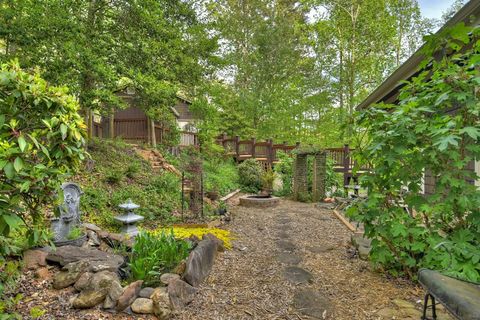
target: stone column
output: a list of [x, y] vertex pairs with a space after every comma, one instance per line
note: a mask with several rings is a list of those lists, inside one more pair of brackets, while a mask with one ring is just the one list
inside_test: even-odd
[[312, 199], [315, 202], [321, 201], [325, 198], [326, 188], [325, 184], [326, 178], [326, 151], [321, 151], [323, 152], [316, 153], [314, 158], [313, 169], [313, 184], [312, 188], [313, 192]]
[[296, 201], [306, 199], [308, 191], [308, 187], [307, 174], [308, 174], [307, 167], [307, 155], [299, 154], [296, 157], [294, 165], [294, 178], [293, 176], [294, 198]]

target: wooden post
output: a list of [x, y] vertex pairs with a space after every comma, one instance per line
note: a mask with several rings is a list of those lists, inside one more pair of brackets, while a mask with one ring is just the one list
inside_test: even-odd
[[273, 168], [274, 157], [273, 140], [271, 137], [268, 141], [268, 145], [267, 150], [268, 150], [267, 154], [268, 161], [270, 168]]
[[151, 136], [151, 122], [148, 116], [146, 118], [147, 135], [146, 139], [145, 139], [147, 144], [152, 145]]
[[256, 138], [254, 137], [252, 137], [251, 142], [252, 146], [251, 147], [251, 154], [253, 159], [255, 159], [255, 150]]
[[235, 154], [235, 158], [238, 163], [239, 160], [239, 143], [240, 139], [239, 136], [235, 136], [234, 141]]
[[90, 140], [93, 136], [93, 111], [92, 109], [88, 109], [88, 122], [87, 124], [88, 128], [87, 135]]
[[112, 107], [110, 111], [109, 124], [109, 137], [110, 139], [114, 139], [115, 137], [114, 118], [115, 111], [113, 107]]
[[348, 176], [350, 164], [349, 146], [350, 145], [346, 144], [344, 146], [344, 155], [343, 164], [344, 182], [344, 187], [346, 187], [349, 183], [349, 178]]
[[156, 135], [155, 124], [154, 120], [150, 120], [151, 134], [152, 147], [155, 148], [156, 148], [157, 144], [156, 139]]

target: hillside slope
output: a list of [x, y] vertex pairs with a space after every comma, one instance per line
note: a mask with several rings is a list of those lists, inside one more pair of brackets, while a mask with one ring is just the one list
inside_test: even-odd
[[146, 217], [145, 224], [154, 225], [175, 222], [176, 218], [172, 214], [181, 208], [180, 181], [178, 176], [172, 173], [152, 168], [151, 164], [139, 155], [132, 146], [118, 140], [113, 141], [93, 139], [87, 147], [92, 160], [86, 161], [79, 173], [70, 180], [79, 184], [84, 192], [81, 201], [81, 207], [83, 214], [83, 220], [96, 224], [103, 228], [114, 230], [118, 228], [118, 224], [112, 218], [121, 212], [117, 206], [129, 199], [141, 206], [136, 212]]

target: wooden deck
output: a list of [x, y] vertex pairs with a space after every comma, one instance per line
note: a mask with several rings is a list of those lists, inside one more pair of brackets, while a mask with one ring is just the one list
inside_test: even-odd
[[[288, 154], [300, 146], [299, 141], [294, 145], [289, 145], [285, 142], [279, 144], [274, 143], [272, 139], [262, 141], [258, 141], [254, 138], [247, 140], [241, 140], [238, 136], [234, 137], [229, 137], [222, 135], [217, 139], [217, 143], [223, 146], [227, 153], [233, 157], [238, 162], [253, 158], [262, 163], [265, 168], [272, 167], [279, 161], [277, 152], [282, 151]], [[353, 170], [355, 162], [351, 155], [354, 149], [350, 149], [347, 144], [342, 147], [332, 148], [324, 148], [327, 153], [327, 157], [333, 164], [334, 172], [343, 173], [344, 179], [344, 186], [348, 186], [353, 179], [357, 185], [357, 176], [353, 175]], [[370, 169], [364, 168], [358, 171], [358, 175]]]

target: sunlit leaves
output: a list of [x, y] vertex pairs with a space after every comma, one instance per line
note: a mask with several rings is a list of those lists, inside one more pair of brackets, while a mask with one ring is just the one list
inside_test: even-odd
[[[0, 87], [0, 96], [6, 98], [0, 101], [1, 122], [0, 129], [0, 236], [7, 236], [20, 225], [19, 221], [26, 221], [30, 240], [45, 239], [44, 229], [41, 228], [42, 215], [40, 210], [44, 205], [53, 203], [56, 191], [64, 178], [78, 167], [84, 155], [84, 139], [85, 133], [82, 129], [83, 121], [78, 112], [78, 106], [74, 97], [65, 94], [66, 89], [50, 86], [35, 73], [31, 74], [21, 70], [16, 62], [0, 66], [0, 77], [4, 79]], [[0, 250], [0, 255], [5, 251]], [[51, 158], [52, 153], [55, 157]]]
[[[406, 83], [401, 91], [399, 104], [390, 106], [391, 112], [385, 113], [385, 105], [373, 106], [358, 116], [359, 124], [370, 129], [371, 142], [363, 148], [359, 159], [367, 159], [374, 167], [372, 174], [362, 179], [364, 185], [369, 191], [369, 199], [359, 203], [353, 213], [355, 217], [364, 223], [368, 236], [379, 239], [373, 243], [372, 259], [396, 274], [401, 272], [413, 277], [419, 266], [442, 270], [449, 275], [473, 281], [480, 281], [479, 248], [480, 242], [480, 192], [473, 182], [479, 178], [473, 169], [475, 160], [480, 159], [480, 147], [477, 142], [480, 137], [480, 106], [477, 95], [478, 89], [478, 71], [470, 67], [478, 61], [479, 47], [462, 47], [461, 43], [474, 41], [477, 31], [462, 25], [442, 31], [442, 38], [431, 37], [426, 47], [431, 53], [439, 51], [442, 47], [463, 49], [457, 53], [438, 59], [427, 59], [428, 70], [423, 71]], [[420, 192], [422, 187], [426, 188], [424, 193]]]

